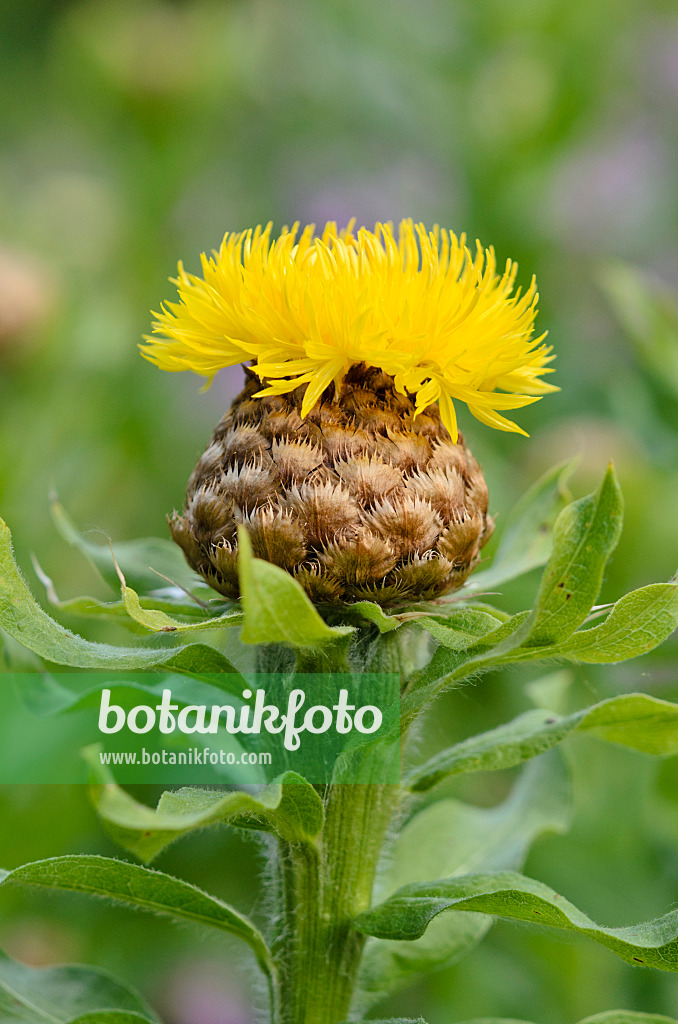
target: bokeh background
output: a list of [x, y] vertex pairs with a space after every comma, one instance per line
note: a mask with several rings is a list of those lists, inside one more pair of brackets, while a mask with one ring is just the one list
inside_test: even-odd
[[[165, 513], [182, 501], [185, 478], [239, 383], [239, 371], [223, 372], [207, 394], [193, 375], [165, 375], [139, 358], [136, 346], [181, 257], [192, 270], [225, 233], [261, 222], [394, 219], [406, 216], [462, 231], [520, 262], [523, 284], [536, 272], [542, 297], [540, 319], [558, 353], [556, 378], [563, 391], [518, 414], [531, 439], [491, 431], [459, 412], [467, 438], [485, 468], [499, 524], [516, 497], [546, 467], [579, 451], [582, 457], [572, 490], [585, 494], [614, 458], [627, 499], [626, 532], [607, 575], [604, 598], [671, 576], [678, 560], [678, 189], [678, 11], [668, 0], [149, 0], [2, 0], [0, 12], [0, 511], [12, 528], [22, 564], [35, 551], [64, 596], [101, 590], [92, 572], [54, 534], [47, 497], [54, 488], [76, 520], [119, 539], [166, 534]], [[667, 911], [678, 895], [678, 768], [582, 740], [574, 746], [576, 814], [572, 832], [538, 842], [527, 867], [604, 923], [625, 924]], [[104, 965], [141, 987], [170, 1024], [247, 1024], [255, 1019], [247, 961], [226, 940], [208, 941], [145, 917], [80, 901], [15, 893], [0, 900], [0, 946], [32, 964], [78, 960]], [[425, 981], [381, 1009], [445, 1024], [473, 1016], [509, 1016], [561, 1024], [616, 1006], [678, 1015], [678, 980], [629, 967], [599, 948], [500, 924], [470, 959]], [[69, 852], [113, 852], [80, 789], [7, 787], [0, 794], [0, 863], [7, 868], [29, 859]], [[261, 905], [256, 847], [223, 830], [176, 845], [160, 863], [256, 914]], [[525, 707], [524, 676], [514, 673], [486, 678], [441, 704], [431, 744], [492, 726]], [[640, 663], [578, 673], [568, 699], [576, 705], [634, 688], [677, 700], [676, 641]], [[488, 806], [501, 798], [512, 780], [480, 776], [465, 795]], [[534, 589], [533, 577], [506, 594], [506, 608], [522, 607]]]

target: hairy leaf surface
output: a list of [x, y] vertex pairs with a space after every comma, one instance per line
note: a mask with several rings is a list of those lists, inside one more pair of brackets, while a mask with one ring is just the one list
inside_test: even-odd
[[567, 716], [561, 716], [544, 709], [531, 709], [506, 724], [457, 744], [435, 756], [409, 774], [404, 783], [416, 791], [425, 791], [446, 777], [467, 772], [499, 770], [512, 767], [539, 755], [557, 744], [574, 731], [588, 732], [595, 736], [645, 753], [666, 756], [678, 755], [678, 705], [643, 694], [631, 694], [612, 698]]
[[[168, 916], [175, 919], [212, 927], [235, 935], [244, 940], [253, 950], [261, 966], [270, 973], [270, 954], [262, 935], [246, 917], [226, 904], [189, 883], [146, 867], [95, 855], [77, 855], [52, 858], [27, 864], [8, 872], [0, 873], [0, 886], [12, 883], [20, 883], [38, 887], [89, 894]], [[109, 1004], [103, 1008], [113, 1008], [117, 1004]]]
[[585, 620], [600, 590], [605, 566], [620, 537], [623, 520], [623, 501], [613, 468], [610, 465], [597, 492], [568, 505], [560, 514], [553, 531], [553, 551], [544, 573], [534, 608], [534, 620], [529, 638], [530, 645], [542, 646], [564, 640]]
[[229, 611], [223, 614], [205, 617], [198, 621], [188, 622], [183, 622], [170, 615], [163, 609], [151, 605], [147, 600], [142, 604], [137, 591], [128, 586], [123, 575], [121, 579], [122, 600], [124, 608], [129, 617], [147, 630], [153, 632], [175, 632], [190, 633], [201, 632], [223, 628], [231, 628], [242, 625], [244, 621], [244, 615], [239, 610]]
[[[156, 810], [137, 801], [105, 775], [103, 783], [93, 787], [93, 798], [97, 811], [117, 843], [145, 861], [150, 861], [172, 842], [196, 830], [223, 823], [275, 832], [289, 842], [312, 842], [320, 832], [323, 822], [323, 804], [314, 788], [295, 772], [288, 772], [257, 793], [187, 788], [163, 792]], [[99, 762], [96, 758], [92, 763], [95, 768]]]
[[513, 872], [501, 872], [494, 874], [471, 875], [405, 887], [388, 900], [356, 918], [355, 925], [363, 933], [387, 939], [414, 940], [423, 935], [432, 920], [445, 911], [471, 911], [572, 932], [589, 937], [612, 951], [625, 961], [667, 971], [678, 971], [678, 911], [674, 910], [660, 918], [633, 926], [617, 928], [599, 926], [575, 906], [544, 884]]
[[[505, 802], [493, 808], [478, 808], [454, 799], [445, 799], [423, 808], [407, 823], [396, 840], [386, 874], [379, 883], [378, 894], [384, 895], [427, 878], [520, 867], [531, 845], [538, 836], [547, 831], [562, 832], [568, 827], [571, 811], [570, 785], [562, 760], [557, 754], [528, 766]], [[372, 939], [368, 943], [361, 963], [359, 1009], [364, 1008], [413, 981], [420, 975], [456, 963], [475, 947], [491, 926], [491, 919], [481, 914], [440, 915], [419, 939], [413, 942]]]
[[36, 602], [14, 560], [10, 532], [6, 524], [0, 519], [0, 626], [20, 643], [47, 661], [74, 667], [96, 669], [144, 670], [165, 667], [189, 674], [229, 673], [237, 676], [236, 670], [222, 654], [209, 646], [199, 644], [169, 647], [121, 647], [88, 641], [62, 626], [49, 616]]

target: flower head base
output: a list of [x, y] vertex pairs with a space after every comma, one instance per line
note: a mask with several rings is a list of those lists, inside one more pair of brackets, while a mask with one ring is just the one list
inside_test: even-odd
[[377, 224], [373, 232], [365, 229], [340, 231], [330, 222], [318, 238], [311, 224], [299, 234], [298, 224], [272, 241], [271, 226], [225, 236], [219, 251], [202, 258], [203, 279], [187, 273], [179, 264], [179, 303], [165, 303], [153, 326], [155, 337], [148, 337], [141, 354], [161, 368], [172, 371], [191, 370], [210, 379], [222, 368], [252, 359], [252, 370], [266, 386], [257, 395], [284, 395], [306, 384], [301, 414], [305, 418], [333, 382], [337, 388], [352, 365], [364, 364], [393, 376], [397, 391], [415, 396], [417, 414], [437, 401], [443, 422], [455, 441], [458, 433], [454, 401], [465, 402], [476, 418], [497, 429], [526, 433], [501, 412], [522, 407], [557, 389], [540, 378], [550, 371], [551, 349], [533, 334], [538, 296], [534, 279], [525, 293], [515, 290], [516, 264], [508, 261], [502, 274], [497, 271], [494, 251], [477, 245], [475, 255], [451, 232], [402, 221], [397, 239], [391, 225]]
[[184, 510], [170, 517], [170, 531], [191, 565], [215, 590], [230, 598], [239, 597], [238, 526], [247, 531], [255, 556], [287, 570], [318, 605], [339, 605], [363, 599], [387, 606], [437, 598], [461, 586], [480, 559], [480, 550], [492, 534], [493, 522], [488, 513], [488, 491], [480, 468], [460, 436], [454, 444], [434, 403], [417, 416], [413, 397], [396, 392], [392, 376], [361, 364], [350, 368], [335, 395], [325, 395], [305, 418], [300, 414], [306, 390], [302, 385], [290, 394], [255, 397], [260, 383], [249, 369], [247, 384], [216, 428], [188, 483]]

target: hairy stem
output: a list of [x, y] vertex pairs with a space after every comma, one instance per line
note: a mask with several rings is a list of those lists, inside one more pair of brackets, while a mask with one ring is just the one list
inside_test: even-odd
[[398, 800], [399, 788], [391, 785], [340, 784], [327, 787], [324, 794], [326, 824], [318, 844], [281, 844], [279, 865], [282, 905], [278, 936], [273, 951], [278, 966], [280, 986], [275, 1024], [339, 1024], [347, 1018], [364, 940], [351, 926], [352, 918], [369, 906], [378, 858]]
[[[379, 858], [401, 797], [401, 787], [380, 781], [368, 784], [335, 783], [321, 788], [325, 814], [324, 828], [315, 843], [299, 844], [279, 843], [276, 867], [279, 908], [273, 947], [279, 985], [274, 1024], [341, 1024], [348, 1019], [365, 938], [351, 927], [355, 916], [369, 907]], [[355, 634], [350, 653], [337, 646], [336, 664], [319, 663], [311, 653], [297, 658], [297, 672], [358, 670], [399, 675], [402, 690], [410, 674], [426, 659], [427, 637], [404, 628], [379, 637], [370, 630]], [[348, 665], [342, 660], [348, 652]]]

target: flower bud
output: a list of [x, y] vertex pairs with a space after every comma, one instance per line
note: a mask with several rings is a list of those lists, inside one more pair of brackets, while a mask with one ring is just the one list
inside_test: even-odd
[[454, 444], [434, 404], [417, 416], [414, 399], [396, 392], [392, 376], [362, 364], [350, 368], [335, 395], [335, 385], [330, 385], [308, 417], [301, 417], [305, 386], [285, 395], [253, 398], [260, 386], [254, 375], [218, 425], [189, 482], [185, 511], [170, 518], [170, 529], [192, 568], [225, 597], [238, 598], [236, 525], [241, 523], [250, 535], [254, 554], [292, 573], [313, 600], [320, 604], [369, 600], [385, 605], [437, 597], [461, 586], [479, 559], [479, 549], [492, 533], [486, 486], [480, 468], [460, 436]]

